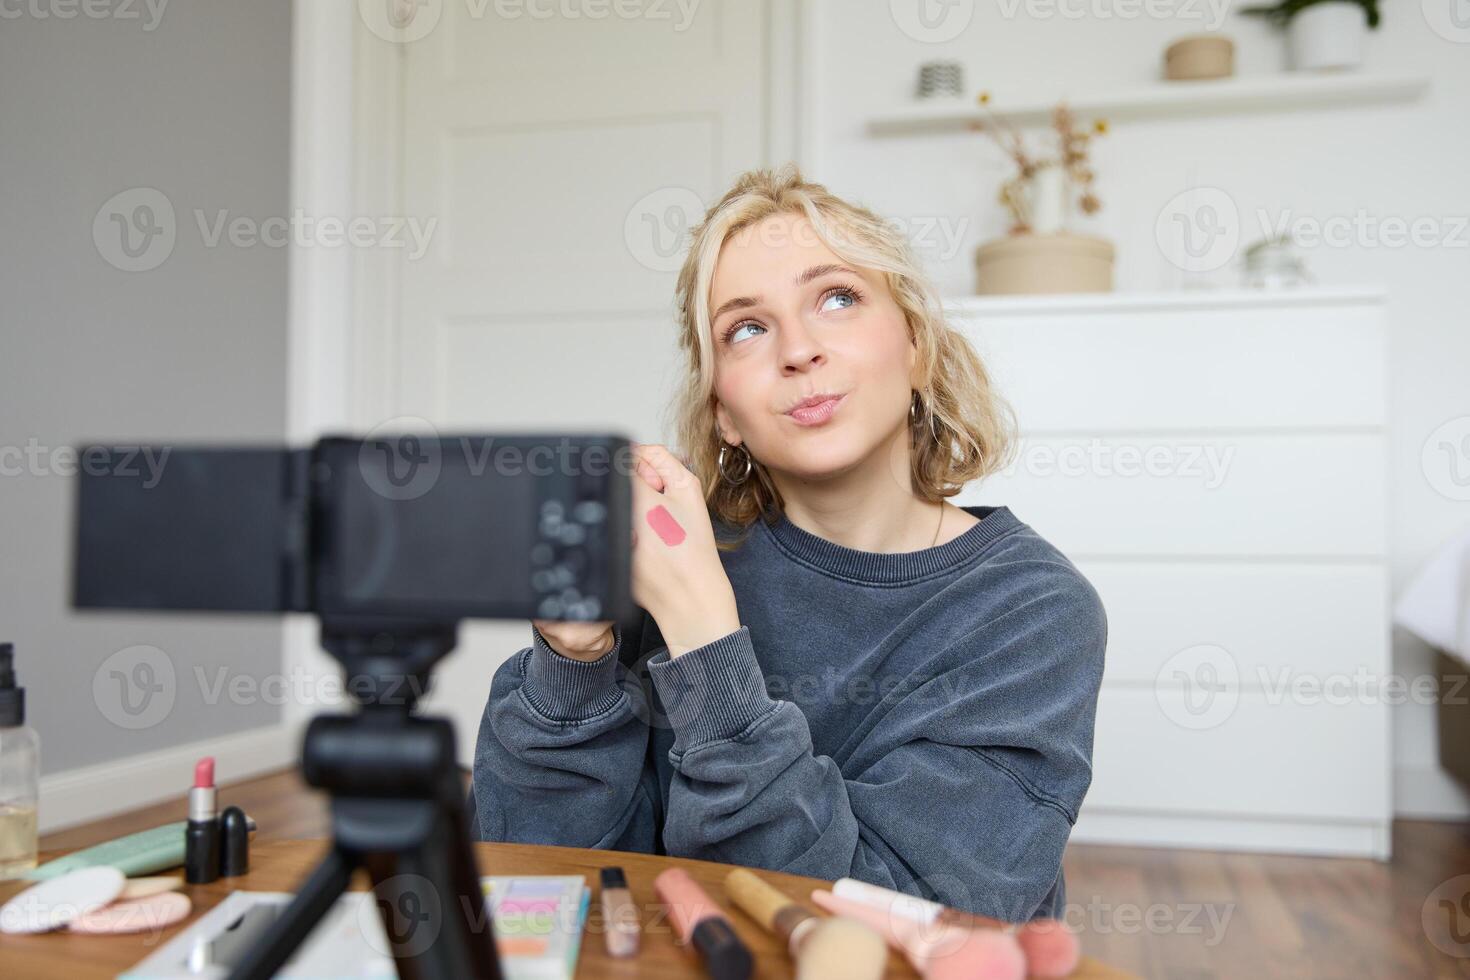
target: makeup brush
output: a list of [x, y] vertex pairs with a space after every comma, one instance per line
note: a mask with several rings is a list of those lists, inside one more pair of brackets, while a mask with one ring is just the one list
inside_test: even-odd
[[727, 873], [724, 886], [733, 902], [764, 928], [785, 939], [796, 966], [796, 980], [881, 980], [886, 969], [888, 954], [885, 938], [861, 921], [849, 918], [826, 918], [814, 914], [747, 869], [740, 868]]
[[1080, 960], [1080, 948], [1076, 935], [1057, 919], [1037, 919], [1017, 925], [977, 915], [867, 882], [845, 877], [837, 880], [832, 889], [833, 894], [924, 923], [941, 922], [973, 928], [998, 929], [1013, 934], [1025, 954], [1029, 973], [1039, 978], [1060, 978], [1068, 976], [1075, 970]]
[[970, 929], [943, 923], [924, 924], [902, 916], [896, 916], [852, 900], [841, 898], [823, 888], [811, 892], [812, 901], [833, 914], [860, 919], [881, 932], [894, 948], [900, 950], [925, 980], [1024, 980], [1026, 967], [1024, 956], [1014, 937], [1001, 931], [985, 929]]

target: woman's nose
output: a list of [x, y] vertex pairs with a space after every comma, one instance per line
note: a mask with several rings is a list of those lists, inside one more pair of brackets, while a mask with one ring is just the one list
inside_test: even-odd
[[782, 325], [781, 335], [782, 339], [780, 350], [782, 369], [789, 373], [808, 370], [825, 362], [825, 353], [816, 339], [797, 318]]

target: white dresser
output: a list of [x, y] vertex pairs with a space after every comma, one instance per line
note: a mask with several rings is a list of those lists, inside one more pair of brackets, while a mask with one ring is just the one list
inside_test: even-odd
[[1385, 490], [1385, 303], [1376, 289], [966, 299], [950, 304], [955, 321], [972, 338], [1016, 411], [1024, 440], [1014, 468], [966, 490], [960, 503], [1004, 503], [1066, 553], [1099, 589], [1107, 608], [1111, 632], [1097, 720], [1093, 783], [1072, 839], [1081, 841], [1387, 857], [1390, 844], [1390, 707], [1409, 693], [1384, 682], [1390, 673]]

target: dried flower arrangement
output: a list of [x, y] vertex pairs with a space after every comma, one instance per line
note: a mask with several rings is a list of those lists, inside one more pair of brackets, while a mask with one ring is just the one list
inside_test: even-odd
[[1084, 214], [1092, 215], [1101, 209], [1102, 203], [1093, 190], [1095, 174], [1089, 163], [1088, 152], [1090, 142], [1095, 136], [1105, 134], [1108, 129], [1105, 119], [1096, 119], [1090, 129], [1079, 131], [1073, 114], [1063, 101], [1053, 111], [1052, 126], [1057, 138], [1056, 157], [1036, 158], [1028, 150], [1024, 140], [1016, 128], [1004, 122], [989, 109], [991, 99], [989, 92], [981, 92], [977, 100], [986, 111], [988, 121], [974, 121], [971, 130], [988, 132], [1000, 148], [1010, 156], [1017, 168], [1017, 174], [1001, 186], [999, 202], [1006, 207], [1012, 218], [1011, 235], [1025, 234], [1032, 231], [1029, 190], [1033, 178], [1044, 167], [1057, 166], [1078, 191], [1077, 206]]

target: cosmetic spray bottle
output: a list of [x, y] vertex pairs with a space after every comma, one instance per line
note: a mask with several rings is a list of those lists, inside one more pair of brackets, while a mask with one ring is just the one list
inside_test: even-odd
[[36, 866], [38, 849], [39, 735], [25, 724], [25, 689], [16, 685], [13, 644], [3, 642], [0, 646], [0, 879], [19, 877]]

